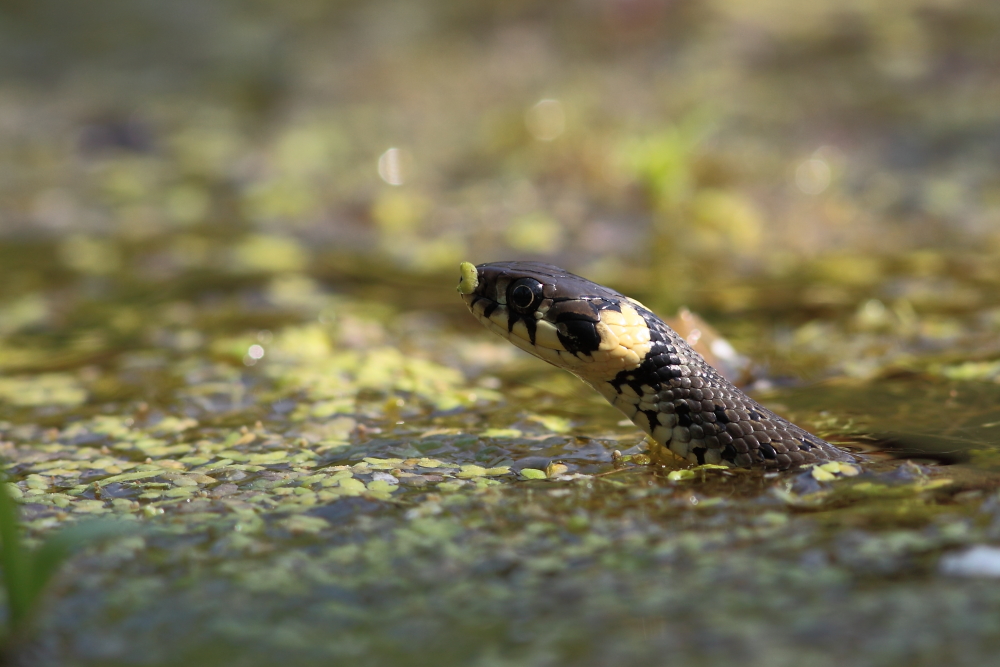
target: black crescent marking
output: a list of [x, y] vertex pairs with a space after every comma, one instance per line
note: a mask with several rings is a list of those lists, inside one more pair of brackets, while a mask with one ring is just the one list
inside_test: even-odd
[[591, 353], [599, 348], [601, 341], [594, 322], [583, 319], [562, 319], [561, 315], [557, 333], [561, 344], [569, 353]]

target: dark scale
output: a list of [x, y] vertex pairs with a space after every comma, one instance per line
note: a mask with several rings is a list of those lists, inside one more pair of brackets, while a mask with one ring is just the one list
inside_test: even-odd
[[715, 404], [713, 408], [713, 414], [717, 422], [721, 424], [725, 424], [729, 422], [729, 418], [726, 414], [725, 406], [720, 404]]
[[[612, 382], [619, 394], [626, 383], [642, 396], [641, 386], [649, 385], [657, 392], [659, 400], [673, 406], [677, 426], [689, 429], [690, 441], [688, 449], [700, 463], [704, 463], [709, 449], [716, 450], [722, 460], [741, 466], [759, 465], [769, 468], [783, 469], [799, 464], [830, 460], [852, 461], [852, 457], [768, 410], [744, 394], [704, 361], [682, 338], [648, 310], [637, 308], [650, 330], [651, 348], [639, 367], [619, 374]], [[657, 427], [656, 414], [646, 410], [651, 428]]]
[[[690, 426], [695, 423], [689, 405], [682, 400], [675, 403], [675, 413], [677, 414], [678, 424], [685, 427]], [[700, 415], [696, 416], [700, 419]]]

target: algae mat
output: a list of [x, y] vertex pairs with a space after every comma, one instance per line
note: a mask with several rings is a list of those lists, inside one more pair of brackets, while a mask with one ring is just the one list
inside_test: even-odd
[[[1000, 499], [993, 490], [1000, 389], [988, 382], [951, 380], [929, 371], [916, 383], [897, 379], [766, 392], [759, 397], [828, 436], [865, 447], [865, 434], [918, 429], [967, 454], [960, 465], [942, 465], [929, 449], [916, 465], [875, 456], [866, 475], [831, 484], [818, 475], [772, 475], [712, 467], [653, 471], [645, 464], [641, 434], [577, 382], [472, 329], [390, 311], [373, 314], [364, 301], [315, 291], [320, 321], [292, 321], [234, 336], [205, 334], [197, 346], [137, 346], [105, 363], [6, 378], [2, 445], [31, 537], [85, 517], [105, 514], [135, 523], [136, 533], [72, 560], [51, 592], [31, 644], [15, 657], [33, 664], [171, 665], [364, 664], [659, 664], [668, 657], [673, 664], [876, 664], [989, 663], [998, 646], [1000, 591], [978, 578], [990, 575], [991, 544], [1000, 538]], [[214, 305], [187, 313], [188, 326], [216, 311]]]

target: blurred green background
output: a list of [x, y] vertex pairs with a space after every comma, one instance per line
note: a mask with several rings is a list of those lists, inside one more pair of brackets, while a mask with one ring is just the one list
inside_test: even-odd
[[[375, 1], [1, 0], [0, 5], [0, 442], [32, 541], [81, 515], [112, 514], [162, 529], [76, 561], [54, 590], [24, 664], [417, 664], [522, 665], [676, 664], [817, 665], [983, 664], [996, 654], [998, 595], [975, 579], [958, 579], [946, 552], [998, 540], [1000, 519], [995, 487], [1000, 357], [1000, 3], [983, 0], [771, 0]], [[642, 437], [597, 397], [481, 330], [454, 293], [458, 262], [545, 260], [639, 298], [665, 316], [686, 305], [717, 327], [753, 364], [758, 398], [824, 436], [847, 442], [886, 432], [929, 434], [966, 472], [931, 467], [890, 501], [868, 489], [802, 508], [758, 477], [665, 480], [634, 471], [620, 481], [557, 477], [611, 472], [611, 451], [640, 454]]]
[[[936, 307], [989, 300], [1000, 272], [1000, 187], [996, 167], [1000, 11], [992, 2], [935, 1], [764, 3], [681, 0], [600, 0], [550, 3], [352, 2], [103, 2], [92, 3], [4, 2], [0, 29], [1, 218], [5, 257], [4, 299], [21, 295], [38, 274], [70, 283], [113, 274], [146, 284], [200, 271], [342, 273], [352, 272], [451, 273], [457, 261], [544, 257], [594, 278], [654, 293], [662, 306], [692, 301], [717, 309], [771, 308], [787, 296], [742, 290], [748, 279], [798, 292], [807, 308], [851, 308], [864, 296]], [[41, 246], [48, 258], [17, 267], [26, 250]]]

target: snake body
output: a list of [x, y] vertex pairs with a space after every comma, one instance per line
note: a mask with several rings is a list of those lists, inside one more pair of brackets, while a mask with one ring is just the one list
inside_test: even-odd
[[723, 377], [679, 335], [642, 304], [615, 291], [548, 264], [512, 261], [483, 264], [462, 263], [458, 289], [474, 316], [490, 330], [524, 350], [579, 377], [595, 389], [653, 439], [653, 459], [679, 457], [693, 463], [781, 469], [824, 461], [854, 461], [852, 456], [761, 406]]

